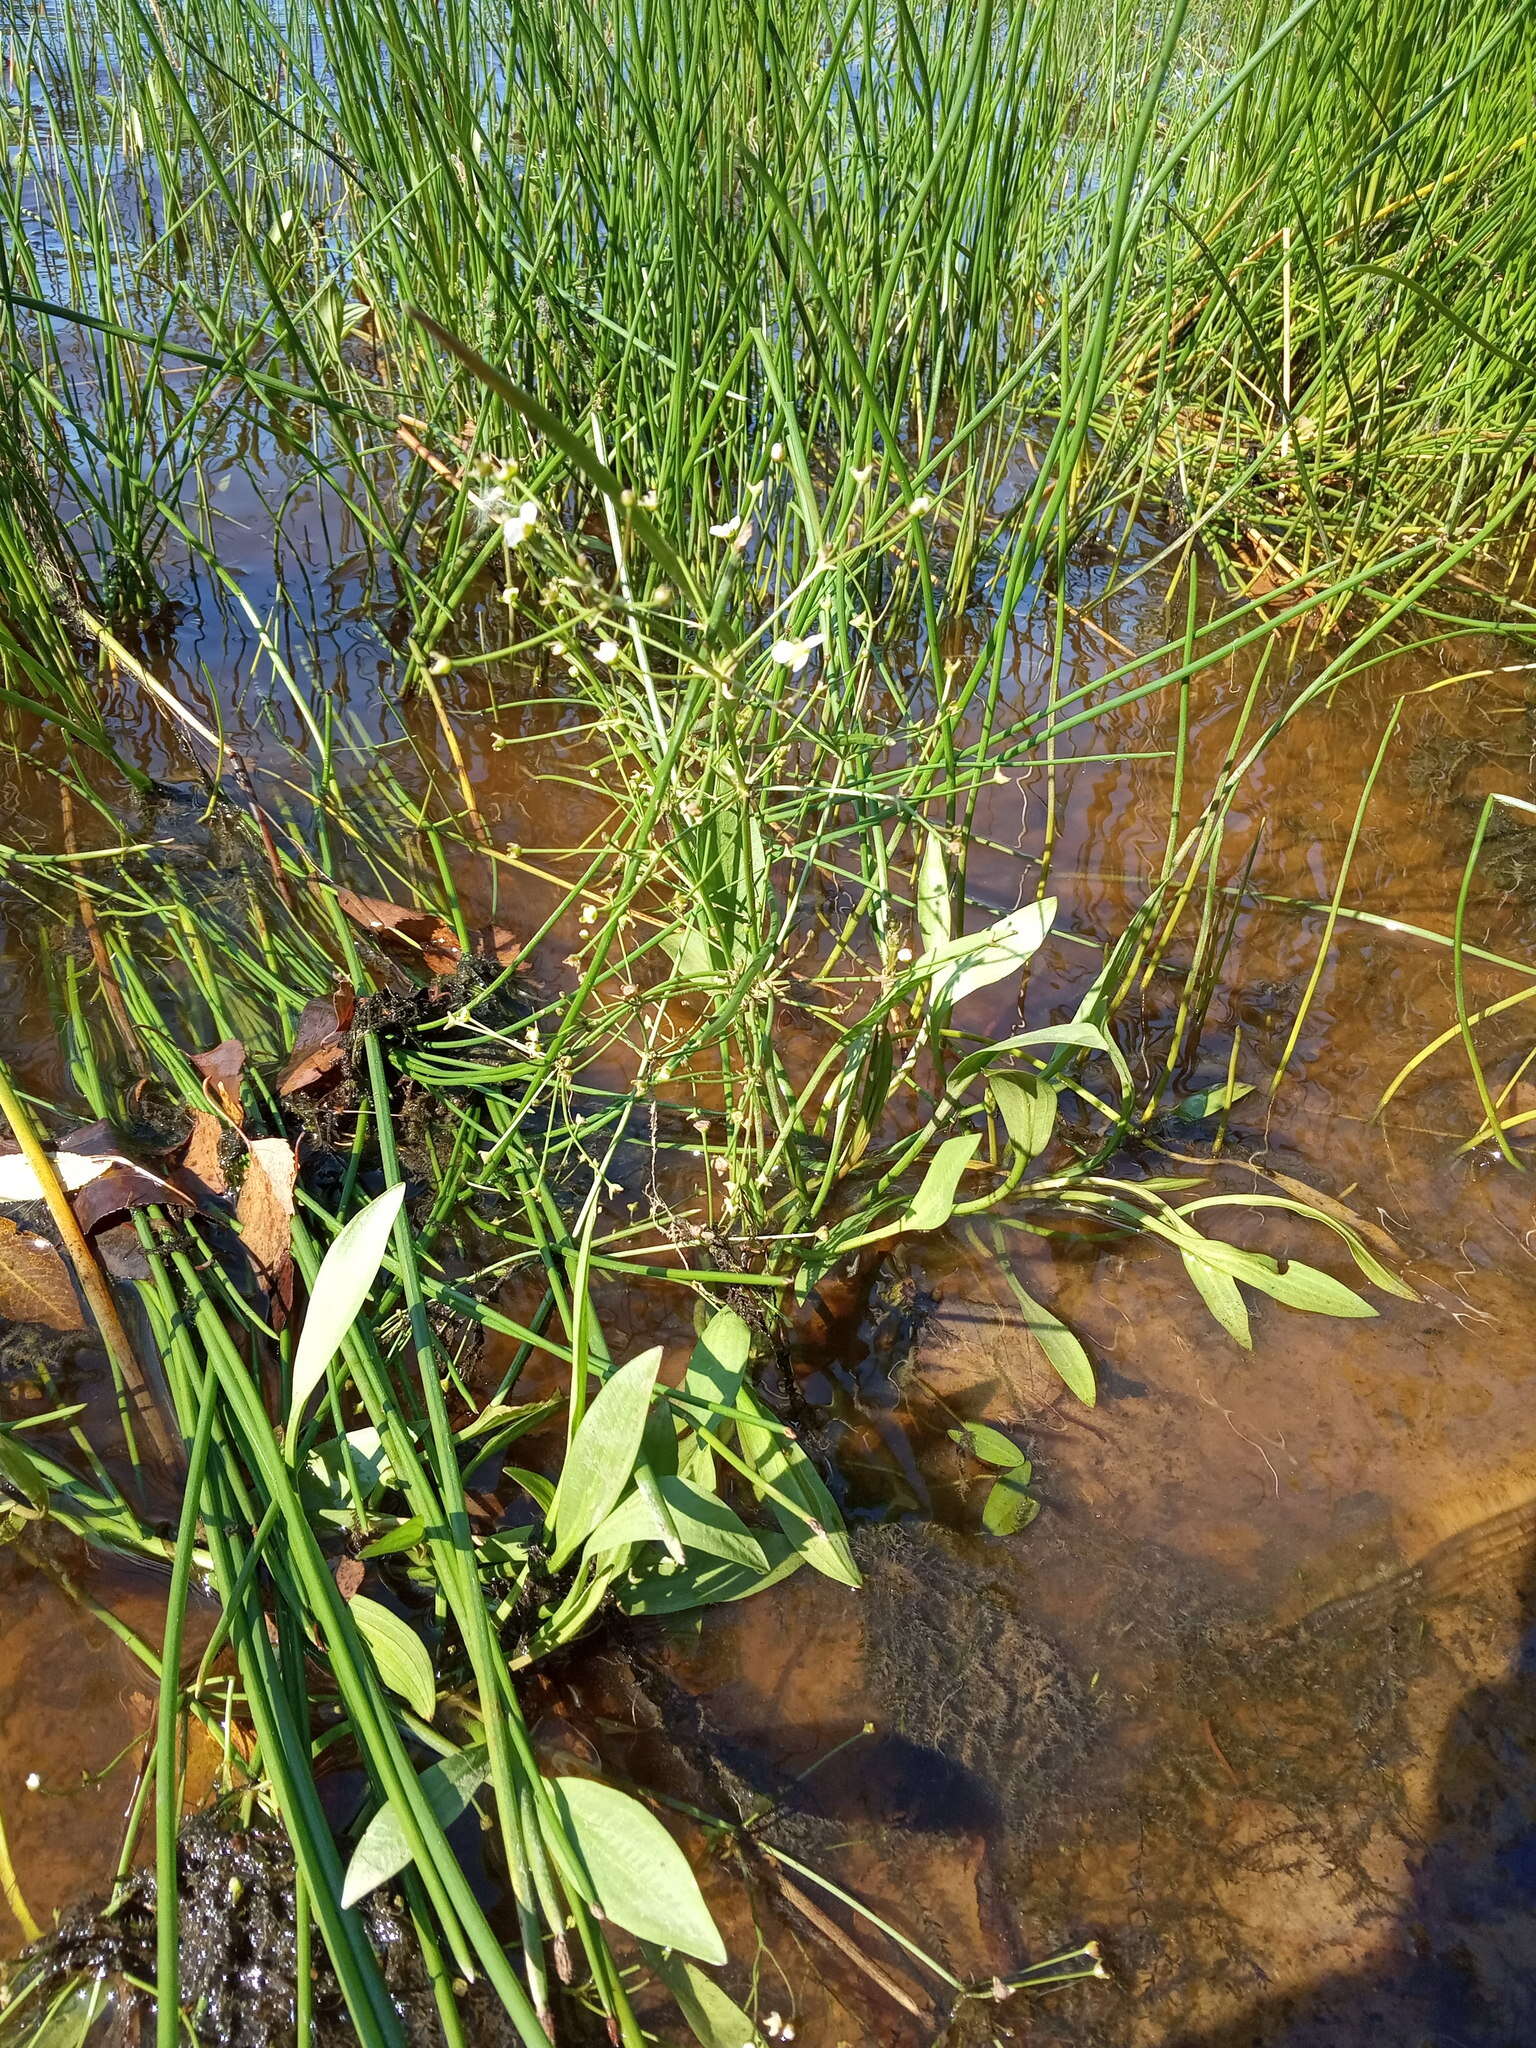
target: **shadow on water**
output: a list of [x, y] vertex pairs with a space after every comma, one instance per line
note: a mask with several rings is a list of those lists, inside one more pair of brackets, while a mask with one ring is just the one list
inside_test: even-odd
[[1332, 1973], [1297, 1994], [1267, 1999], [1216, 2031], [1180, 2032], [1169, 2048], [1432, 2048], [1523, 2048], [1536, 2039], [1536, 1552], [1528, 1552], [1519, 1586], [1519, 1642], [1506, 1677], [1470, 1688], [1454, 1712], [1440, 1747], [1410, 1891], [1378, 1955], [1359, 1969]]

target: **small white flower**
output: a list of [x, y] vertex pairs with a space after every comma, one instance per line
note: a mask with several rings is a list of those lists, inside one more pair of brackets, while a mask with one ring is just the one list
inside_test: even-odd
[[776, 639], [770, 649], [770, 659], [794, 673], [798, 673], [805, 666], [813, 651], [823, 644], [824, 635], [818, 633], [801, 640], [786, 636]]
[[721, 539], [729, 539], [736, 535], [742, 525], [742, 519], [739, 514], [727, 520], [713, 525], [709, 529], [712, 536]]
[[785, 447], [781, 441], [775, 441], [772, 445], [770, 451], [770, 459], [776, 463], [782, 462], [785, 458]]
[[920, 494], [912, 500], [910, 507], [910, 515], [915, 518], [920, 518], [931, 510], [934, 502], [930, 496]]
[[860, 468], [852, 468], [851, 474], [855, 482], [861, 486], [867, 483], [874, 473], [874, 465], [870, 464]]
[[619, 643], [610, 636], [600, 641], [594, 651], [595, 659], [604, 665], [611, 664], [617, 657], [620, 651]]
[[580, 920], [583, 925], [590, 925], [595, 922], [597, 915], [596, 905], [589, 903], [583, 905], [580, 914]]
[[449, 672], [451, 665], [448, 657], [438, 654], [433, 657], [429, 664], [429, 673], [434, 677], [443, 675]]
[[657, 508], [659, 501], [657, 493], [653, 488], [644, 493], [639, 502], [644, 509], [653, 510]]
[[526, 498], [515, 508], [507, 507], [498, 515], [504, 544], [509, 547], [520, 546], [540, 517], [540, 509], [536, 501]]
[[501, 600], [504, 604], [510, 607], [516, 605], [521, 593], [519, 587], [508, 583], [502, 590], [500, 594]]
[[782, 2018], [776, 2009], [767, 2015], [763, 2024], [765, 2032], [772, 2038], [778, 2039], [783, 2023]]
[[28, 1774], [25, 1780], [26, 1789], [34, 1792], [40, 1789], [42, 1781], [38, 1773], [34, 1771]]
[[656, 588], [652, 595], [652, 603], [659, 607], [665, 607], [672, 602], [674, 594], [670, 585], [663, 583]]
[[909, 946], [903, 946], [897, 949], [896, 958], [899, 963], [907, 963], [913, 961], [913, 949]]

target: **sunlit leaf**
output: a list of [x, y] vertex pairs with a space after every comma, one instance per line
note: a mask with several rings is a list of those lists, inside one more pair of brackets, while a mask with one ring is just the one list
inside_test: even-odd
[[928, 984], [931, 1003], [945, 1008], [1021, 969], [1036, 952], [1051, 928], [1056, 909], [1055, 899], [1048, 898], [1010, 913], [982, 931], [958, 936], [926, 951], [911, 968], [911, 979]]
[[749, 2015], [713, 1979], [684, 1957], [648, 1953], [648, 1958], [660, 1979], [666, 1984], [701, 2048], [762, 2048], [763, 2039]]
[[1025, 1527], [1034, 1520], [1039, 1511], [1039, 1501], [1026, 1491], [1027, 1478], [1016, 1472], [1008, 1472], [999, 1476], [990, 1488], [983, 1506], [983, 1524], [989, 1532], [999, 1535], [1010, 1535]]
[[682, 1392], [726, 1409], [735, 1405], [750, 1356], [751, 1333], [745, 1321], [733, 1310], [723, 1309], [712, 1316], [697, 1341], [682, 1384]]
[[634, 1935], [683, 1952], [705, 1963], [724, 1964], [726, 1950], [685, 1855], [660, 1821], [637, 1800], [611, 1786], [580, 1778], [566, 1777], [547, 1780], [550, 1801], [569, 1838], [602, 1914]]
[[717, 1560], [695, 1559], [678, 1568], [665, 1561], [617, 1586], [614, 1595], [626, 1613], [639, 1616], [669, 1614], [717, 1604], [725, 1604], [765, 1590], [790, 1575], [807, 1561], [804, 1553], [778, 1532], [766, 1532], [759, 1539], [769, 1566], [766, 1572]]
[[923, 1180], [906, 1209], [898, 1216], [892, 1228], [901, 1231], [930, 1231], [942, 1228], [949, 1220], [954, 1208], [961, 1178], [982, 1141], [978, 1132], [952, 1137], [941, 1144], [928, 1166]]
[[[815, 1569], [841, 1583], [856, 1588], [863, 1583], [838, 1509], [815, 1466], [794, 1437], [741, 1422], [739, 1432], [742, 1451], [760, 1478], [804, 1512], [797, 1514], [769, 1494], [768, 1502], [787, 1539]], [[748, 1388], [740, 1396], [743, 1407], [756, 1408], [756, 1399]]]
[[1181, 1255], [1188, 1274], [1212, 1315], [1243, 1349], [1252, 1350], [1251, 1328], [1247, 1307], [1232, 1276], [1207, 1260], [1185, 1250]]
[[1190, 1095], [1177, 1104], [1172, 1114], [1184, 1121], [1199, 1121], [1218, 1114], [1254, 1092], [1253, 1084], [1235, 1081], [1228, 1082], [1224, 1081]]
[[1033, 1159], [1046, 1150], [1053, 1134], [1059, 1106], [1058, 1090], [1042, 1077], [1022, 1071], [988, 1071], [987, 1082], [1010, 1138], [1026, 1159]]
[[359, 1594], [349, 1602], [350, 1613], [371, 1652], [382, 1682], [412, 1707], [424, 1720], [432, 1720], [436, 1706], [436, 1683], [432, 1660], [424, 1644], [405, 1620], [379, 1602]]
[[[412, 1859], [405, 1826], [395, 1802], [386, 1802], [370, 1820], [358, 1842], [346, 1870], [341, 1898], [342, 1907], [350, 1907], [406, 1867]], [[445, 1828], [458, 1818], [490, 1773], [488, 1750], [477, 1745], [440, 1760], [421, 1773], [419, 1783], [435, 1818]]]
[[948, 1432], [949, 1438], [970, 1450], [979, 1460], [1004, 1470], [1023, 1469], [1027, 1481], [1030, 1469], [1024, 1455], [1010, 1438], [994, 1428], [978, 1422], [965, 1422]]
[[[768, 1562], [756, 1537], [724, 1501], [704, 1492], [677, 1475], [661, 1476], [657, 1487], [671, 1515], [673, 1526], [687, 1551], [699, 1551], [764, 1573]], [[636, 1491], [620, 1502], [587, 1538], [586, 1551], [595, 1558], [625, 1545], [661, 1539], [647, 1501]]]
[[337, 1233], [316, 1274], [294, 1362], [286, 1434], [289, 1456], [293, 1455], [303, 1410], [320, 1384], [359, 1313], [379, 1271], [406, 1191], [402, 1182], [371, 1201]]
[[553, 1562], [558, 1568], [613, 1508], [630, 1482], [640, 1448], [655, 1382], [663, 1354], [660, 1346], [651, 1348], [616, 1370], [600, 1387], [577, 1430], [563, 1469], [554, 1509], [557, 1544]]
[[917, 871], [916, 920], [925, 958], [930, 958], [951, 939], [952, 933], [949, 876], [943, 843], [939, 835], [931, 830], [925, 832]]

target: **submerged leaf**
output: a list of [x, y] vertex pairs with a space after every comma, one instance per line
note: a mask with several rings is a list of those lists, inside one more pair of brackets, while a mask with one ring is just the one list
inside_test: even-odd
[[381, 1266], [406, 1189], [402, 1182], [372, 1200], [340, 1229], [317, 1271], [293, 1365], [292, 1386], [287, 1423], [287, 1441], [291, 1456], [303, 1410], [323, 1378], [357, 1317]]
[[942, 840], [936, 832], [930, 830], [925, 833], [918, 865], [916, 900], [916, 919], [925, 957], [930, 957], [951, 939], [952, 933], [949, 875]]
[[356, 1595], [348, 1602], [349, 1610], [371, 1652], [383, 1683], [411, 1706], [424, 1720], [431, 1721], [436, 1709], [436, 1681], [432, 1661], [425, 1645], [405, 1620], [369, 1596]]
[[[346, 1869], [341, 1898], [342, 1907], [350, 1907], [413, 1861], [405, 1826], [395, 1802], [389, 1800], [373, 1816], [359, 1840]], [[421, 1773], [419, 1783], [434, 1816], [445, 1829], [457, 1819], [489, 1775], [488, 1750], [477, 1745], [440, 1760]]]
[[1088, 1407], [1096, 1405], [1096, 1385], [1093, 1367], [1081, 1342], [1052, 1312], [1025, 1290], [1010, 1267], [1005, 1264], [1003, 1270], [1009, 1286], [1024, 1313], [1024, 1326], [1037, 1342], [1070, 1391]]
[[552, 1563], [558, 1568], [617, 1503], [634, 1472], [663, 1350], [659, 1346], [646, 1351], [613, 1372], [596, 1393], [568, 1450], [555, 1503], [556, 1550]]
[[292, 1307], [293, 1292], [292, 1225], [297, 1164], [295, 1148], [284, 1138], [259, 1138], [249, 1141], [247, 1168], [236, 1203], [236, 1217], [243, 1245], [268, 1296], [269, 1313], [276, 1328], [282, 1328]]
[[355, 1012], [355, 993], [348, 982], [331, 994], [310, 1000], [300, 1014], [290, 1055], [275, 1080], [276, 1091], [282, 1095], [324, 1090], [340, 1079], [346, 1052], [346, 1035]]
[[581, 1864], [601, 1915], [637, 1936], [712, 1964], [724, 1964], [727, 1952], [687, 1859], [667, 1829], [641, 1802], [611, 1786], [581, 1777], [547, 1779], [548, 1796]]
[[244, 1117], [241, 1095], [241, 1082], [246, 1059], [246, 1048], [243, 1042], [229, 1037], [207, 1051], [191, 1055], [191, 1063], [202, 1077], [208, 1094], [237, 1127], [243, 1125]]

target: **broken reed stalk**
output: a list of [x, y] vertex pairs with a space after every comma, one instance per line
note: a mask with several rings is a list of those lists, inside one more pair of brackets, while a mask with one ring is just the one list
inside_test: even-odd
[[158, 1456], [170, 1463], [177, 1453], [116, 1306], [108, 1281], [76, 1217], [50, 1155], [46, 1151], [4, 1064], [0, 1061], [0, 1107], [23, 1156], [38, 1181], [45, 1202], [122, 1387]]

